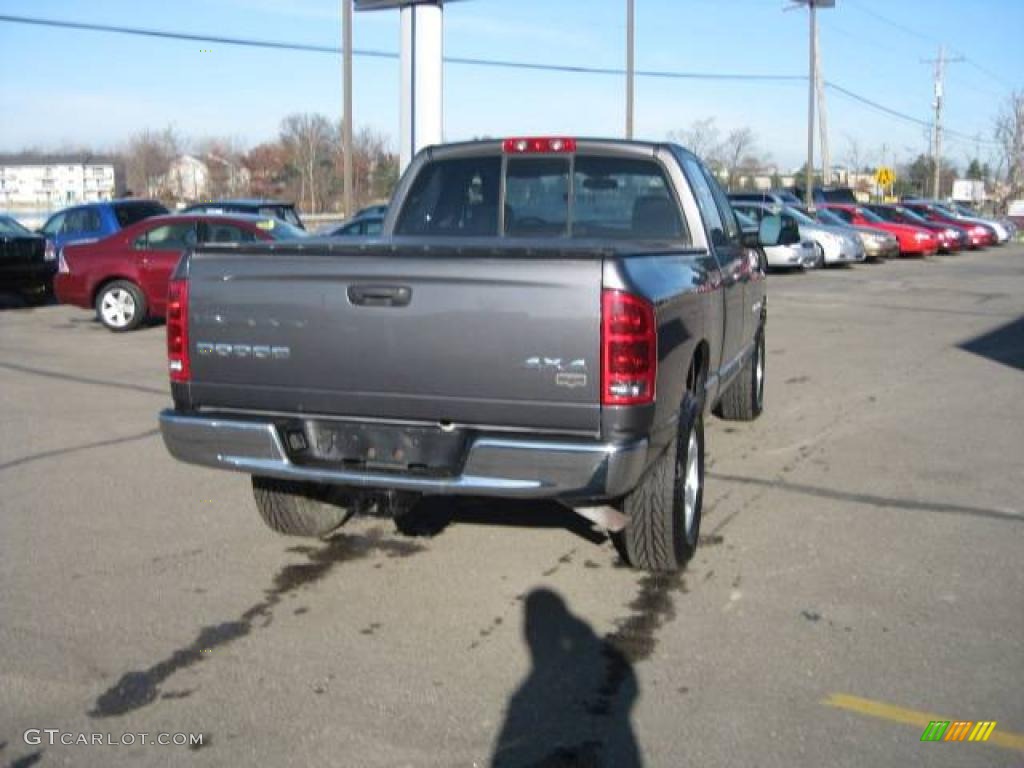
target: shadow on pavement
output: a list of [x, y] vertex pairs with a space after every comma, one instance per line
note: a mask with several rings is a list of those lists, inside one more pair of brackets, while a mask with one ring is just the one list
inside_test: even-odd
[[994, 361], [1024, 371], [1024, 315], [1018, 319], [958, 345], [959, 348]]
[[757, 478], [708, 472], [708, 477], [721, 480], [749, 485], [755, 485], [827, 499], [864, 504], [880, 508], [903, 509], [917, 511], [967, 515], [1013, 522], [1024, 523], [1024, 515], [1011, 510], [993, 509], [937, 502], [911, 500], [834, 490], [820, 487], [777, 480], [769, 480]]
[[562, 597], [549, 589], [536, 589], [525, 600], [524, 635], [530, 651], [532, 667], [527, 677], [511, 697], [492, 757], [491, 768], [638, 768], [643, 764], [629, 717], [639, 692], [636, 675], [628, 659], [612, 642], [598, 637], [589, 625], [569, 611]]
[[540, 528], [558, 528], [567, 530], [591, 543], [598, 544], [606, 541], [606, 535], [594, 529], [592, 524], [574, 512], [556, 502], [440, 497], [427, 497], [421, 501], [407, 514], [396, 518], [396, 524], [400, 532], [406, 536], [433, 537], [453, 523], [461, 524]]

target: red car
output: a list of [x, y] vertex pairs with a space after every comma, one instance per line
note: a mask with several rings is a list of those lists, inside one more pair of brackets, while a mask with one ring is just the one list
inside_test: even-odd
[[925, 202], [905, 201], [900, 205], [933, 222], [961, 228], [967, 232], [969, 246], [974, 249], [994, 245], [997, 241], [994, 231], [980, 224], [974, 224], [952, 217], [942, 209]]
[[96, 310], [97, 318], [109, 329], [117, 332], [133, 330], [148, 318], [161, 318], [165, 315], [169, 279], [185, 249], [205, 243], [228, 243], [298, 239], [307, 236], [305, 232], [287, 223], [270, 217], [238, 215], [185, 214], [157, 216], [145, 219], [101, 240], [65, 246], [59, 253], [54, 289], [60, 303]]
[[832, 211], [850, 223], [859, 226], [866, 226], [889, 232], [898, 238], [901, 255], [912, 255], [921, 256], [934, 255], [939, 250], [939, 239], [935, 232], [922, 227], [888, 221], [862, 206], [850, 204], [836, 204], [830, 203], [818, 206]]

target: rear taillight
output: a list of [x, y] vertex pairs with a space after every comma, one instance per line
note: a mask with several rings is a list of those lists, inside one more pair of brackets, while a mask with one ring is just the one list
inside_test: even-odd
[[653, 306], [644, 299], [621, 291], [607, 289], [602, 294], [601, 353], [602, 358], [601, 399], [603, 405], [634, 405], [652, 403], [655, 397], [655, 386], [657, 370], [657, 349], [656, 326]]
[[188, 325], [188, 282], [184, 280], [171, 280], [169, 284], [166, 317], [168, 365], [171, 382], [188, 382], [191, 376], [189, 350]]
[[526, 137], [522, 138], [513, 138], [505, 139], [503, 143], [503, 152], [513, 154], [542, 153], [570, 153], [576, 151], [576, 140], [572, 138], [556, 137]]
[[63, 274], [70, 274], [70, 270], [63, 247], [57, 251], [58, 273]]

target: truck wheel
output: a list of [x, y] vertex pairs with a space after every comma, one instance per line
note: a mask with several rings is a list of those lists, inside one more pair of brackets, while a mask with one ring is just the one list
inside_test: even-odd
[[755, 337], [754, 352], [748, 359], [736, 379], [722, 397], [717, 412], [721, 418], [728, 420], [750, 421], [756, 419], [763, 411], [765, 375], [765, 346], [764, 327], [762, 326]]
[[135, 329], [145, 320], [147, 312], [146, 300], [140, 289], [135, 284], [125, 280], [117, 280], [104, 285], [97, 294], [95, 305], [98, 319], [111, 331], [122, 332]]
[[281, 534], [308, 537], [321, 537], [334, 531], [346, 522], [352, 514], [352, 509], [335, 502], [345, 501], [339, 489], [330, 486], [253, 476], [252, 481], [254, 497], [259, 513], [268, 527]]
[[649, 571], [675, 571], [685, 566], [696, 550], [701, 518], [704, 475], [704, 446], [703, 423], [699, 405], [692, 393], [687, 393], [682, 405], [677, 436], [655, 462], [637, 488], [625, 497], [621, 508], [630, 520], [623, 530], [613, 535], [613, 540], [621, 556], [632, 566]]

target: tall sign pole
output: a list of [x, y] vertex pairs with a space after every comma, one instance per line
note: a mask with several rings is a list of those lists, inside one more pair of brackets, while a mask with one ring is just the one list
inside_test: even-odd
[[807, 151], [805, 182], [805, 205], [809, 208], [813, 208], [814, 150], [815, 105], [817, 76], [817, 40], [816, 7], [815, 0], [807, 0], [809, 11], [809, 67], [808, 100]]
[[786, 8], [788, 10], [806, 6], [809, 12], [809, 54], [808, 99], [807, 154], [805, 180], [805, 202], [808, 208], [813, 207], [814, 159], [814, 131], [816, 94], [818, 87], [818, 47], [816, 11], [820, 8], [835, 8], [835, 0], [792, 0], [795, 4]]
[[626, 33], [627, 37], [626, 46], [626, 112], [625, 139], [632, 139], [634, 132], [634, 60], [635, 38], [634, 15], [634, 0], [626, 0], [627, 9], [627, 16]]
[[353, 123], [352, 112], [353, 108], [352, 87], [352, 42], [353, 38], [352, 25], [352, 0], [341, 0], [342, 10], [343, 44], [343, 114], [342, 137], [343, 169], [343, 200], [345, 217], [350, 217], [354, 212], [353, 189], [354, 184], [353, 151]]

